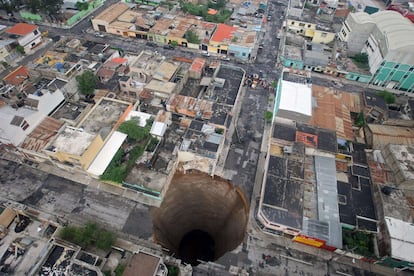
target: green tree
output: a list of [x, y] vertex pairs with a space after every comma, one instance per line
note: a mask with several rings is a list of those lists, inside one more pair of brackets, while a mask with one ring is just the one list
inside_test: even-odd
[[86, 71], [82, 74], [77, 76], [76, 79], [78, 84], [78, 88], [81, 93], [85, 95], [89, 95], [93, 94], [96, 86], [98, 82], [98, 78], [93, 72], [89, 71]]
[[114, 233], [105, 230], [101, 230], [100, 234], [97, 237], [95, 244], [97, 248], [104, 250], [109, 250], [111, 247], [115, 242], [116, 238], [114, 234]]
[[59, 14], [61, 10], [61, 6], [63, 5], [64, 1], [65, 0], [52, 0], [54, 1], [46, 0], [41, 0], [41, 5], [40, 10], [45, 14], [50, 15], [54, 15]]
[[273, 113], [269, 111], [266, 111], [265, 114], [265, 118], [266, 122], [270, 122], [269, 123], [272, 121], [273, 117]]
[[86, 2], [78, 2], [80, 1], [76, 2], [75, 6], [76, 8], [77, 9], [82, 11], [83, 10], [87, 10], [89, 6], [90, 5]]
[[395, 103], [396, 99], [396, 96], [392, 93], [388, 91], [384, 90], [385, 91], [377, 92], [377, 95], [383, 98], [387, 104], [391, 104]]
[[170, 45], [174, 47], [178, 46], [178, 42], [174, 40], [172, 41], [171, 41]]
[[147, 137], [148, 134], [145, 128], [139, 126], [139, 120], [138, 118], [134, 118], [132, 119], [124, 122], [119, 126], [118, 130], [128, 135], [128, 138], [131, 140], [140, 141]]
[[116, 276], [122, 276], [125, 269], [126, 269], [126, 265], [124, 264], [119, 264], [115, 269], [114, 271], [115, 275]]
[[362, 127], [366, 125], [366, 122], [364, 113], [361, 111], [358, 115], [355, 120], [355, 126], [360, 127]]
[[91, 246], [93, 246], [103, 250], [109, 250], [114, 243], [116, 239], [115, 235], [112, 232], [99, 228], [97, 224], [92, 222], [88, 222], [87, 224], [82, 227], [71, 226], [63, 227], [59, 233], [59, 237], [63, 239], [74, 243], [84, 248]]
[[198, 36], [194, 31], [190, 30], [189, 30], [185, 33], [185, 37], [189, 43], [198, 44], [200, 43], [200, 40]]
[[16, 47], [16, 51], [21, 54], [24, 55], [25, 53], [24, 47], [20, 45], [19, 45]]

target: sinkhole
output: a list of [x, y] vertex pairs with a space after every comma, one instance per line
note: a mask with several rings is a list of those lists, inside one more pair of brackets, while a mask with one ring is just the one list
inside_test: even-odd
[[213, 178], [205, 173], [195, 172], [184, 174], [178, 171], [173, 178], [168, 191], [160, 207], [152, 209], [153, 229], [153, 237], [156, 242], [169, 250], [171, 254], [194, 266], [199, 264], [199, 260], [206, 261], [214, 261], [226, 253], [236, 248], [244, 239], [248, 217], [249, 208], [243, 192], [228, 181], [218, 177]]

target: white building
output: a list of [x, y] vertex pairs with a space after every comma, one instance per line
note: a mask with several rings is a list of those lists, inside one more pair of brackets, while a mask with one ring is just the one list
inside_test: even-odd
[[301, 122], [308, 122], [312, 115], [312, 93], [311, 86], [307, 84], [298, 83], [284, 80], [280, 80], [278, 86], [276, 97], [275, 112], [276, 116], [294, 121]]
[[350, 13], [338, 35], [341, 40], [347, 42], [348, 50], [351, 53], [355, 53], [366, 52], [369, 56], [370, 68], [371, 73], [374, 73], [383, 60], [392, 61], [399, 63], [414, 64], [414, 24], [400, 14], [394, 11], [382, 11], [370, 15], [364, 12]]
[[28, 96], [25, 102], [25, 106], [16, 109], [9, 105], [4, 105], [0, 107], [0, 119], [2, 123], [0, 125], [0, 142], [6, 144], [10, 144], [17, 146], [23, 142], [27, 135], [33, 131], [50, 113], [64, 101], [64, 95], [59, 89], [52, 93], [46, 90], [28, 95]]
[[6, 30], [6, 33], [10, 34], [11, 36], [15, 36], [19, 45], [23, 47], [25, 51], [26, 52], [27, 52], [34, 48], [42, 42], [42, 38], [41, 33], [38, 26], [30, 24], [24, 23], [19, 23]]

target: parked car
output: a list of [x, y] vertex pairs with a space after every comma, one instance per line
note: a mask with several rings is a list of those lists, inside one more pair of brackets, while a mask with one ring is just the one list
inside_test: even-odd
[[106, 36], [98, 32], [94, 34], [96, 35], [94, 36], [103, 38]]
[[176, 48], [172, 45], [169, 44], [165, 45], [162, 47], [165, 49], [171, 50], [174, 50]]
[[206, 51], [202, 51], [201, 54], [202, 56], [209, 57], [210, 55], [210, 53]]
[[152, 47], [157, 47], [158, 46], [155, 42], [149, 41], [145, 43], [147, 44], [145, 45]]

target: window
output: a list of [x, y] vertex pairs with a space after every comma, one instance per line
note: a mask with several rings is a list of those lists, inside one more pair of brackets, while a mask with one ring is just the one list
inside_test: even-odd
[[396, 69], [400, 68], [399, 67], [399, 65], [397, 64], [393, 67]]
[[293, 21], [292, 20], [291, 25], [295, 25], [295, 22]]
[[35, 36], [36, 35], [40, 33], [38, 32], [40, 31], [36, 30], [33, 32]]
[[303, 23], [299, 23], [300, 28], [301, 27], [304, 27], [306, 25]]
[[409, 70], [411, 73], [414, 69], [414, 67], [411, 67]]
[[346, 21], [344, 24], [344, 25], [348, 32], [350, 32], [351, 31]]
[[347, 35], [347, 34], [344, 29], [341, 31], [341, 32], [344, 37], [348, 36]]
[[323, 32], [322, 34], [321, 32], [321, 37], [325, 38], [326, 36], [327, 38], [327, 33]]
[[22, 129], [25, 130], [29, 127], [29, 125], [26, 120], [24, 120], [21, 126]]
[[306, 27], [311, 28], [311, 24], [307, 24], [309, 25]]

